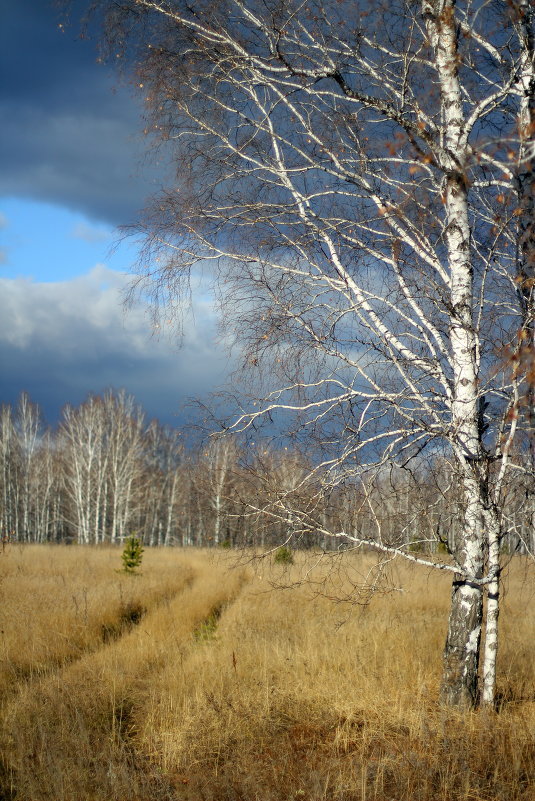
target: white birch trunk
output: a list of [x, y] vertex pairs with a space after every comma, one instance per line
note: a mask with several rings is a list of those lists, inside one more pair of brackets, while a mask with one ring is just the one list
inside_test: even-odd
[[178, 470], [174, 469], [172, 474], [171, 483], [171, 487], [167, 503], [167, 511], [165, 533], [163, 545], [167, 546], [171, 543], [172, 533], [175, 516], [175, 511], [176, 497], [178, 482]]
[[495, 702], [498, 644], [498, 624], [500, 608], [500, 530], [498, 518], [491, 508], [487, 515], [488, 557], [487, 571], [493, 577], [487, 588], [487, 601], [485, 641], [483, 664], [483, 683], [481, 700], [483, 705], [487, 707], [493, 707]]
[[[519, 83], [521, 94], [518, 125], [520, 138], [517, 178], [518, 207], [520, 211], [518, 225], [517, 280], [523, 318], [519, 348], [532, 348], [534, 335], [534, 288], [533, 279], [535, 275], [535, 173], [533, 162], [535, 155], [533, 148], [535, 137], [535, 45], [533, 27], [535, 10], [529, 0], [521, 0], [518, 7], [518, 24], [522, 46]], [[487, 571], [491, 579], [487, 588], [487, 605], [485, 645], [483, 663], [483, 678], [482, 703], [489, 708], [495, 705], [498, 644], [498, 631], [501, 569], [500, 562], [500, 546], [501, 534], [500, 521], [492, 505], [487, 512], [486, 520], [488, 543], [488, 556]], [[502, 449], [502, 461], [494, 493], [495, 506], [501, 502], [500, 496], [517, 424], [519, 403], [518, 388], [518, 372], [519, 359], [513, 367], [513, 382], [514, 402], [512, 408], [512, 420], [509, 435]], [[533, 425], [533, 387], [528, 381], [528, 415]]]
[[456, 576], [453, 583], [449, 627], [445, 649], [442, 700], [451, 705], [476, 705], [478, 697], [478, 672], [482, 617], [482, 587], [475, 582], [483, 576], [484, 546], [482, 526], [483, 507], [480, 482], [477, 473], [481, 458], [478, 423], [478, 343], [473, 318], [473, 285], [467, 188], [465, 171], [467, 146], [461, 89], [458, 77], [457, 35], [453, 0], [434, 0], [423, 3], [423, 11], [435, 56], [435, 62], [440, 86], [442, 107], [445, 123], [445, 201], [447, 217], [446, 238], [448, 253], [451, 287], [450, 345], [454, 378], [452, 406], [453, 447], [462, 477], [465, 511], [460, 560], [461, 574]]

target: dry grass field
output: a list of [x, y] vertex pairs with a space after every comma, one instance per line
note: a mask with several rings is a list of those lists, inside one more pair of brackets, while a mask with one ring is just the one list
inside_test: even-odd
[[120, 574], [120, 550], [70, 547], [10, 546], [0, 558], [0, 691], [2, 724], [0, 736], [0, 798], [24, 801], [316, 801], [532, 801], [535, 797], [535, 573], [520, 559], [509, 566], [504, 606], [499, 673], [500, 712], [460, 714], [437, 705], [441, 655], [449, 600], [448, 579], [394, 564], [380, 592], [367, 607], [339, 601], [352, 592], [351, 583], [372, 564], [368, 558], [348, 555], [341, 562], [316, 564], [313, 555], [300, 555], [293, 567], [277, 566], [269, 559], [238, 564], [234, 554], [185, 550], [146, 550], [140, 576]]

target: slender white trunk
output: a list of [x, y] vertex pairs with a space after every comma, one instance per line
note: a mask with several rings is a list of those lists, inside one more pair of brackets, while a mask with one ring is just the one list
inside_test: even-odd
[[169, 545], [171, 541], [171, 536], [174, 518], [178, 478], [177, 471], [176, 468], [173, 472], [173, 476], [171, 482], [171, 489], [168, 500], [167, 507], [167, 515], [164, 545]]
[[485, 706], [492, 707], [495, 702], [496, 673], [498, 646], [498, 629], [500, 590], [500, 528], [498, 519], [493, 509], [489, 509], [487, 516], [488, 555], [488, 572], [493, 577], [487, 588], [487, 605], [485, 643], [483, 663], [483, 675], [482, 702]]
[[453, 380], [452, 405], [452, 442], [457, 461], [464, 498], [464, 520], [461, 551], [459, 557], [461, 572], [453, 582], [449, 627], [444, 654], [442, 697], [445, 703], [476, 705], [478, 697], [478, 671], [482, 618], [482, 588], [477, 582], [483, 575], [484, 557], [482, 483], [478, 471], [481, 460], [481, 453], [478, 420], [478, 342], [473, 320], [473, 273], [471, 261], [468, 193], [465, 170], [467, 147], [461, 89], [458, 76], [457, 32], [453, 0], [423, 0], [423, 11], [431, 43], [435, 52], [435, 63], [440, 86], [442, 110], [445, 124], [444, 161], [442, 165], [445, 177], [444, 195], [447, 219], [446, 238], [451, 286], [450, 345]]
[[213, 534], [213, 542], [216, 547], [219, 543], [220, 532], [221, 510], [221, 497], [219, 491], [216, 491], [213, 503], [214, 507], [215, 515]]
[[[533, 279], [535, 275], [535, 178], [533, 145], [535, 137], [535, 43], [533, 31], [534, 11], [533, 5], [527, 0], [520, 0], [518, 7], [519, 17], [518, 22], [522, 47], [520, 82], [522, 94], [519, 118], [519, 132], [521, 142], [517, 175], [517, 186], [519, 215], [517, 263], [517, 281], [522, 313], [522, 333], [520, 339], [520, 347], [533, 348], [535, 311]], [[490, 708], [495, 702], [500, 586], [500, 547], [501, 527], [495, 507], [490, 506], [486, 516], [488, 543], [488, 572], [491, 578], [487, 591], [486, 633], [483, 666], [483, 682], [482, 703]], [[495, 488], [495, 504], [501, 501], [500, 495], [511, 447], [514, 440], [518, 411], [518, 382], [519, 378], [514, 367], [513, 382], [515, 397], [510, 433], [502, 449], [502, 462]], [[533, 386], [528, 386], [528, 415], [533, 416]]]

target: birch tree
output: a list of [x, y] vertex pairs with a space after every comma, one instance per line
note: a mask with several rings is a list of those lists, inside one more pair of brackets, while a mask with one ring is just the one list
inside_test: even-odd
[[186, 501], [188, 479], [184, 465], [184, 451], [180, 431], [161, 425], [154, 419], [148, 427], [144, 437], [143, 452], [143, 479], [141, 483], [141, 496], [138, 501], [141, 512], [145, 534], [145, 542], [150, 545], [167, 545], [179, 543], [185, 546], [188, 542], [186, 528], [184, 521], [187, 516]]
[[141, 474], [144, 427], [144, 413], [136, 403], [134, 398], [123, 390], [116, 393], [109, 391], [105, 393], [102, 402], [102, 411], [105, 427], [102, 444], [105, 455], [105, 472], [108, 501], [108, 515], [109, 519], [108, 532], [110, 542], [123, 542], [128, 533], [128, 527], [134, 516], [134, 502], [136, 486]]
[[19, 447], [19, 472], [18, 481], [19, 503], [19, 529], [17, 533], [20, 540], [27, 541], [40, 537], [40, 533], [36, 528], [38, 521], [37, 509], [40, 502], [37, 484], [37, 480], [39, 469], [39, 459], [40, 441], [43, 434], [40, 410], [36, 404], [32, 403], [27, 393], [23, 392], [20, 397], [15, 417], [15, 429]]
[[57, 536], [60, 530], [58, 468], [56, 456], [51, 444], [51, 432], [43, 428], [40, 408], [31, 401], [27, 393], [22, 392], [14, 414], [10, 406], [4, 404], [0, 411], [0, 528], [5, 535], [19, 542], [37, 541], [42, 542]]
[[19, 484], [20, 449], [14, 423], [12, 407], [5, 404], [0, 407], [0, 453], [1, 487], [2, 496], [1, 501], [1, 536], [5, 538], [16, 537], [18, 533]]
[[102, 398], [91, 396], [77, 408], [67, 405], [64, 409], [59, 434], [63, 458], [63, 477], [66, 500], [65, 507], [65, 520], [68, 528], [75, 532], [77, 543], [83, 544], [103, 542], [106, 534], [107, 500], [106, 484], [107, 468], [107, 456], [104, 446], [105, 420]]
[[210, 529], [207, 539], [217, 546], [227, 539], [228, 532], [224, 529], [227, 516], [232, 483], [237, 461], [237, 452], [235, 443], [231, 438], [213, 441], [205, 450], [201, 457], [199, 465], [199, 480], [202, 491], [205, 495], [210, 511]]
[[234, 333], [250, 372], [260, 375], [254, 402], [244, 395], [237, 416], [226, 424], [234, 433], [255, 429], [266, 419], [306, 434], [315, 463], [306, 480], [322, 483], [322, 491], [366, 480], [393, 464], [403, 469], [425, 452], [442, 456], [450, 463], [459, 499], [457, 549], [443, 562], [412, 553], [404, 537], [326, 527], [304, 509], [299, 525], [340, 541], [452, 573], [452, 598], [444, 660], [442, 699], [450, 705], [477, 704], [484, 592], [488, 593], [482, 698], [490, 705], [494, 698], [500, 582], [500, 540], [504, 534], [503, 497], [509, 476], [524, 467], [525, 433], [532, 423], [519, 399], [528, 392], [523, 357], [533, 346], [535, 93], [534, 10], [531, 0], [377, 0], [219, 0], [132, 0], [104, 4], [112, 46], [130, 42], [138, 68], [136, 80], [148, 102], [148, 127], [166, 142], [176, 165], [176, 181], [153, 204], [140, 228], [148, 237], [141, 286], [152, 287], [157, 305], [170, 301], [195, 263], [214, 264], [228, 329]]

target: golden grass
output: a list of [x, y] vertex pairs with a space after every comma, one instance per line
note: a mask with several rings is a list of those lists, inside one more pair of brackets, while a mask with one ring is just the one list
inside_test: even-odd
[[147, 553], [143, 570], [140, 575], [129, 576], [121, 572], [120, 552], [113, 549], [82, 549], [75, 547], [36, 546], [12, 546], [0, 558], [1, 639], [0, 652], [0, 696], [22, 679], [35, 677], [77, 658], [86, 651], [100, 646], [104, 640], [118, 636], [134, 620], [160, 601], [171, 596], [192, 577], [192, 567], [187, 560], [170, 562], [161, 551], [152, 550]]
[[[0, 799], [72, 801], [165, 801], [290, 801], [531, 801], [535, 796], [535, 716], [533, 574], [519, 559], [509, 568], [508, 589], [504, 604], [500, 661], [500, 714], [458, 713], [439, 707], [437, 699], [449, 598], [448, 578], [401, 566], [390, 571], [389, 582], [399, 589], [379, 595], [365, 608], [336, 603], [320, 594], [350, 594], [352, 576], [346, 566], [365, 573], [371, 563], [367, 557], [347, 556], [336, 572], [301, 555], [293, 568], [270, 567], [265, 561], [229, 570], [231, 557], [204, 551], [146, 551], [142, 578], [124, 577], [114, 572], [119, 556], [118, 550], [27, 547], [2, 560], [3, 618], [23, 603], [32, 633], [21, 631], [21, 642], [37, 641], [9, 657], [30, 669], [7, 671], [13, 682], [4, 699]], [[91, 591], [85, 630], [66, 599], [86, 585]], [[129, 628], [120, 622], [125, 602], [144, 606], [146, 614]], [[46, 648], [46, 630], [61, 630], [65, 650]], [[61, 610], [45, 590], [58, 595], [62, 571], [66, 581]], [[103, 637], [102, 621], [119, 621], [114, 637]], [[305, 575], [312, 583], [276, 591], [271, 585], [295, 586]], [[41, 667], [32, 672], [32, 653]], [[32, 580], [43, 589], [32, 593]]]

